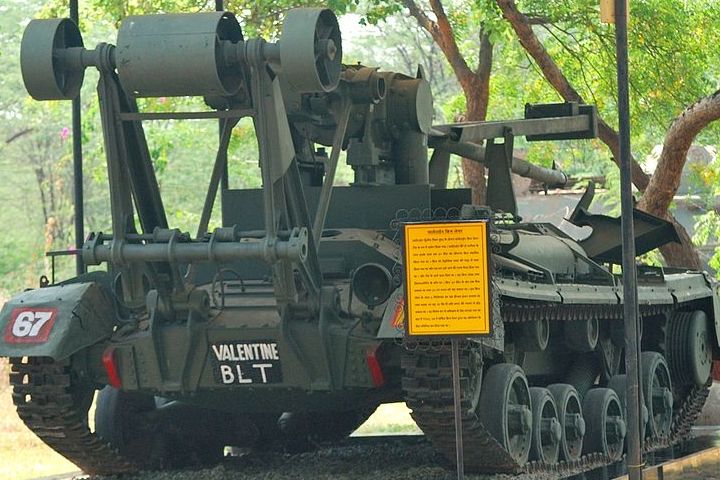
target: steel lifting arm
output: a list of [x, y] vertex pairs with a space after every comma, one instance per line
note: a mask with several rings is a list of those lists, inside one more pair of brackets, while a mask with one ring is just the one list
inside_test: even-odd
[[[178, 263], [234, 260], [252, 258], [268, 261], [272, 268], [277, 299], [280, 306], [300, 302], [314, 310], [319, 304], [319, 291], [322, 279], [315, 247], [323, 227], [315, 224], [315, 236], [303, 192], [295, 152], [278, 80], [280, 73], [298, 92], [329, 92], [338, 87], [343, 49], [336, 17], [328, 9], [295, 9], [286, 15], [281, 44], [255, 39], [245, 41], [235, 16], [228, 12], [128, 17], [119, 29], [117, 47], [103, 43], [94, 49], [85, 49], [77, 26], [69, 20], [33, 20], [26, 30], [21, 51], [22, 75], [29, 93], [36, 99], [68, 99], [77, 96], [86, 67], [96, 66], [102, 75], [98, 89], [109, 171], [113, 227], [112, 238], [97, 234], [82, 250], [88, 264], [107, 262], [119, 268], [133, 262], [171, 264], [176, 288], [183, 284], [177, 273]], [[241, 116], [252, 115], [257, 133], [264, 192], [265, 230], [263, 239], [249, 240], [216, 232], [207, 239], [206, 231], [218, 186], [217, 175], [212, 176], [196, 240], [182, 239], [169, 230], [143, 131], [135, 97], [200, 96], [228, 99], [225, 103], [243, 106], [227, 119], [219, 155], [224, 154], [232, 127]], [[161, 241], [138, 242], [133, 220], [136, 209], [144, 235], [168, 232]], [[296, 270], [305, 288], [297, 292]], [[279, 238], [280, 231], [291, 232], [290, 237]]]
[[[571, 103], [526, 105], [524, 120], [468, 122], [434, 126], [429, 139], [429, 147], [435, 149], [430, 167], [433, 183], [445, 185], [450, 153], [455, 154], [478, 162], [486, 166], [490, 163], [483, 142], [507, 137], [509, 132], [512, 136], [525, 136], [528, 141], [559, 140], [593, 138], [597, 137], [597, 112], [593, 106]], [[540, 167], [517, 157], [512, 156], [509, 167], [513, 173], [553, 186], [563, 186], [567, 181], [567, 177], [562, 171]]]

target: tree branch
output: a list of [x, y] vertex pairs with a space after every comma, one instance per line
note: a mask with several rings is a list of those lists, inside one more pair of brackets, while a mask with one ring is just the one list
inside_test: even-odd
[[417, 20], [421, 27], [430, 33], [437, 42], [437, 38], [435, 37], [437, 26], [437, 24], [429, 18], [421, 8], [416, 4], [414, 0], [403, 0], [402, 2], [409, 11], [412, 16]]
[[[690, 107], [673, 124], [667, 134], [663, 152], [656, 170], [651, 179], [641, 168], [635, 159], [631, 157], [632, 181], [638, 189], [645, 192], [638, 208], [661, 217], [673, 223], [680, 237], [680, 244], [667, 244], [660, 248], [665, 259], [671, 266], [682, 266], [696, 269], [700, 268], [699, 256], [694, 248], [685, 228], [681, 226], [668, 210], [669, 205], [677, 189], [688, 149], [695, 136], [711, 121], [720, 117], [720, 91]], [[537, 38], [525, 16], [517, 10], [514, 0], [496, 0], [505, 18], [514, 29], [522, 46], [533, 58], [540, 68], [545, 78], [566, 101], [584, 102], [581, 96], [574, 88]], [[619, 163], [619, 135], [613, 128], [598, 117], [598, 136], [611, 150], [615, 163]]]
[[[571, 84], [543, 46], [535, 34], [525, 15], [518, 11], [514, 0], [495, 0], [501, 10], [504, 17], [511, 25], [524, 49], [533, 57], [546, 79], [561, 96], [565, 101], [585, 103], [583, 98]], [[613, 161], [619, 165], [619, 135], [613, 128], [602, 119], [598, 117], [598, 130], [599, 138], [611, 149]], [[645, 190], [649, 182], [649, 177], [633, 157], [632, 162], [632, 181], [641, 192]]]
[[688, 151], [695, 138], [709, 123], [720, 119], [720, 90], [719, 90], [688, 107], [675, 119], [666, 134], [661, 155], [655, 171], [639, 204], [641, 209], [655, 215], [662, 216], [668, 209], [679, 186]]
[[431, 0], [430, 5], [437, 21], [433, 21], [418, 5], [414, 0], [402, 0], [402, 2], [412, 15], [425, 30], [429, 32], [433, 39], [438, 45], [447, 59], [456, 75], [463, 89], [466, 94], [476, 88], [476, 81], [475, 76], [462, 55], [455, 40], [452, 28], [441, 4], [439, 0]]
[[17, 132], [13, 134], [5, 140], [5, 143], [8, 144], [27, 134], [31, 133], [34, 130], [31, 126], [30, 128], [26, 128]]

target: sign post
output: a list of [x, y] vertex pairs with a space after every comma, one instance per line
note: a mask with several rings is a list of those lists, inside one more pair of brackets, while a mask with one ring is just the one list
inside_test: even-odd
[[451, 222], [426, 222], [405, 224], [403, 245], [405, 274], [406, 322], [406, 336], [427, 339], [450, 338], [452, 363], [456, 443], [457, 479], [464, 480], [462, 421], [459, 356], [461, 338], [484, 336], [491, 334], [491, 323], [488, 234], [488, 223], [484, 221], [455, 221]]
[[617, 67], [620, 170], [621, 176], [621, 215], [623, 294], [626, 378], [626, 404], [628, 431], [627, 442], [628, 447], [627, 466], [629, 480], [642, 480], [643, 474], [641, 425], [642, 421], [641, 408], [643, 401], [640, 385], [640, 339], [638, 334], [640, 330], [637, 294], [637, 275], [635, 263], [635, 242], [634, 238], [630, 128], [629, 82], [628, 33], [629, 12], [628, 0], [601, 0], [601, 21], [616, 24], [616, 45]]

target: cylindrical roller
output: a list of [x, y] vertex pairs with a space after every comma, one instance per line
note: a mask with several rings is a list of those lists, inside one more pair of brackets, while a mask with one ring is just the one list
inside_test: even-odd
[[377, 68], [363, 67], [358, 68], [346, 68], [343, 73], [342, 78], [346, 81], [347, 91], [353, 102], [360, 103], [377, 103], [385, 97], [386, 93], [386, 84], [384, 76], [377, 71]]
[[72, 99], [78, 95], [84, 76], [84, 68], [69, 68], [58, 59], [63, 50], [76, 47], [83, 47], [83, 41], [77, 25], [70, 19], [31, 20], [24, 32], [21, 44], [21, 70], [24, 84], [29, 94], [36, 100], [55, 100]]
[[[566, 184], [568, 180], [567, 176], [564, 172], [535, 165], [518, 157], [513, 156], [511, 166], [512, 172], [523, 177], [533, 179], [551, 186], [562, 186]], [[433, 139], [430, 143], [431, 148], [441, 149], [486, 165], [485, 154], [485, 149], [483, 146], [467, 142], [458, 142], [442, 139]]]
[[539, 387], [530, 387], [533, 422], [533, 428], [530, 458], [534, 460], [538, 460], [550, 464], [557, 463], [559, 457], [562, 434], [562, 427], [558, 417], [558, 413], [556, 404], [548, 389]]
[[387, 99], [388, 120], [392, 125], [401, 129], [424, 134], [428, 134], [432, 126], [432, 120], [434, 112], [432, 92], [428, 81], [423, 78], [412, 78], [396, 73], [384, 72], [389, 89]]
[[597, 318], [587, 319], [564, 322], [564, 335], [566, 344], [571, 350], [579, 352], [591, 352], [596, 348], [599, 337], [599, 323]]
[[429, 165], [429, 181], [435, 188], [442, 189], [447, 188], [448, 178], [450, 163], [450, 152], [440, 149], [434, 149]]
[[226, 96], [235, 94], [241, 86], [242, 74], [239, 65], [228, 66], [225, 62], [223, 52], [223, 43], [236, 43], [242, 40], [242, 31], [234, 15], [228, 12], [211, 12], [207, 13], [130, 16], [123, 21], [118, 34], [116, 57], [118, 75], [124, 90], [137, 97], [182, 96]]
[[411, 131], [403, 133], [393, 145], [393, 158], [395, 165], [396, 184], [407, 184], [424, 185], [429, 183], [429, 176], [427, 138], [424, 134]]
[[297, 8], [289, 11], [285, 17], [280, 44], [280, 60], [283, 78], [296, 90], [301, 93], [333, 91], [337, 86], [341, 75], [342, 47], [341, 34], [335, 14], [330, 9], [312, 8]]
[[562, 429], [562, 434], [560, 454], [560, 460], [573, 461], [580, 459], [583, 447], [583, 439], [585, 434], [586, 426], [578, 393], [572, 385], [566, 384], [554, 384], [547, 387], [555, 401]]

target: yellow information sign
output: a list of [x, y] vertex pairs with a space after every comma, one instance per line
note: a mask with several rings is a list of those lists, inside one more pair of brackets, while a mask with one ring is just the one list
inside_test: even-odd
[[491, 319], [489, 279], [488, 242], [487, 222], [478, 221], [463, 222], [405, 224], [404, 229], [404, 258], [407, 307], [406, 332], [412, 336], [460, 335], [465, 336], [486, 335], [490, 333]]

